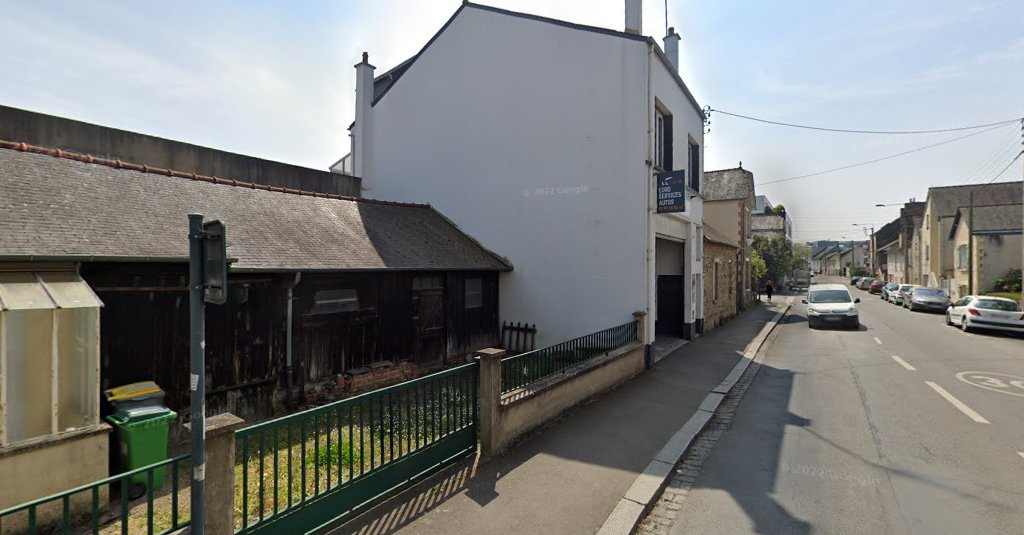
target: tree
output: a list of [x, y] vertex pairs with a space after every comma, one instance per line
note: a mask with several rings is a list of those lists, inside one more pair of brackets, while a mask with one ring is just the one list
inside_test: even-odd
[[769, 281], [773, 281], [777, 284], [782, 279], [792, 273], [793, 265], [793, 247], [790, 241], [781, 236], [775, 236], [771, 238], [759, 235], [754, 237], [752, 246], [753, 252], [756, 252], [758, 257], [762, 259], [765, 265], [765, 272], [763, 277], [754, 279], [760, 284]]
[[809, 270], [810, 266], [811, 248], [805, 244], [795, 243], [793, 245], [792, 268], [793, 271], [800, 270]]
[[780, 204], [775, 206], [774, 205], [773, 212], [776, 214], [785, 214], [786, 212], [785, 206]]
[[766, 268], [765, 261], [761, 258], [756, 250], [751, 250], [751, 275], [755, 285], [759, 287], [766, 274]]

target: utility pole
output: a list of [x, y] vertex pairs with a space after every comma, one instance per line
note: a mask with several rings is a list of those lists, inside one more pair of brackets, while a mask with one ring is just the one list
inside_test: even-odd
[[190, 322], [190, 384], [191, 396], [190, 409], [192, 459], [191, 497], [191, 533], [200, 535], [204, 533], [205, 521], [205, 349], [205, 315], [203, 262], [204, 264], [204, 241], [203, 216], [198, 214], [189, 214], [190, 265], [189, 270]]
[[974, 227], [973, 223], [974, 197], [974, 191], [972, 190], [969, 194], [969, 205], [967, 226], [968, 228], [968, 295], [974, 295], [974, 261], [973, 257], [974, 253], [973, 246], [974, 241], [973, 234]]

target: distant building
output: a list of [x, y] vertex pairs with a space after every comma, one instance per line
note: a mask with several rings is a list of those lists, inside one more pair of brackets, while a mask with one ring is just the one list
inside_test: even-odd
[[[755, 206], [754, 185], [754, 177], [752, 172], [739, 167], [734, 169], [705, 171], [704, 212], [704, 222], [706, 227], [713, 227], [722, 235], [726, 237], [739, 248], [737, 264], [736, 290], [734, 294], [740, 307], [754, 298], [751, 282], [750, 249], [752, 242], [752, 217]], [[705, 280], [710, 280], [708, 272], [704, 271]]]
[[776, 207], [763, 195], [755, 196], [755, 204], [752, 223], [752, 231], [753, 235], [762, 235], [768, 237], [781, 236], [792, 242], [792, 220], [786, 211], [778, 212], [774, 211]]
[[[973, 210], [973, 223], [971, 223], [968, 208], [960, 207], [954, 217], [949, 237], [952, 241], [954, 256], [953, 298], [959, 298], [972, 292], [976, 294], [993, 290], [996, 279], [1005, 275], [1011, 270], [1020, 268], [1022, 249], [1022, 204], [1007, 204], [992, 206], [975, 206]], [[973, 269], [973, 286], [969, 276]], [[973, 233], [973, 248], [969, 238]], [[973, 266], [969, 265], [973, 258]]]
[[704, 254], [703, 258], [706, 281], [704, 291], [705, 313], [705, 330], [712, 330], [736, 314], [740, 305], [737, 294], [741, 286], [739, 282], [740, 269], [744, 264], [741, 247], [731, 237], [719, 232], [716, 228], [705, 222], [704, 229]]
[[973, 192], [973, 202], [976, 207], [1015, 204], [1020, 204], [1022, 197], [1022, 181], [987, 184], [934, 187], [929, 189], [919, 231], [920, 255], [920, 273], [919, 284], [941, 288], [952, 294], [959, 293], [954, 280], [956, 267], [955, 260], [955, 236], [952, 232], [952, 226], [960, 209], [970, 205]]

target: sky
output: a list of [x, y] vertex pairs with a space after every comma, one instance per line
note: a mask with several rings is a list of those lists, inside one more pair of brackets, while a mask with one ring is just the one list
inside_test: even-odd
[[[461, 0], [374, 0], [117, 2], [97, 0], [78, 2], [0, 0], [0, 104], [36, 111], [324, 170], [348, 151], [347, 127], [354, 117], [354, 65], [364, 49], [381, 73], [416, 53], [458, 7]], [[876, 130], [938, 129], [990, 123], [1024, 116], [1024, 0], [967, 1], [921, 0], [842, 2], [705, 2], [668, 0], [667, 21], [681, 36], [679, 72], [702, 106], [776, 121], [840, 128]], [[742, 166], [754, 173], [758, 193], [787, 208], [794, 221], [794, 240], [864, 238], [862, 227], [878, 227], [898, 216], [899, 206], [874, 206], [924, 199], [930, 186], [990, 181], [1021, 148], [1022, 127], [1016, 123], [905, 156], [829, 174], [769, 184], [764, 183], [881, 158], [979, 131], [918, 135], [865, 135], [821, 132], [761, 124], [712, 112], [705, 140], [705, 170]], [[488, 5], [614, 29], [623, 27], [623, 0], [485, 0]], [[666, 24], [665, 2], [645, 0], [643, 32], [662, 40]], [[1022, 179], [1022, 157], [998, 181]]]

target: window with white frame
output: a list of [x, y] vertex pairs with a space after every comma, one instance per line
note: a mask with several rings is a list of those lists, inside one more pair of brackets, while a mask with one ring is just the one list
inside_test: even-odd
[[959, 269], [966, 270], [968, 267], [969, 261], [968, 252], [968, 248], [966, 244], [958, 246], [956, 253], [957, 253], [957, 266]]
[[78, 274], [71, 272], [0, 272], [0, 413], [0, 446], [99, 424], [99, 311], [102, 303]]

